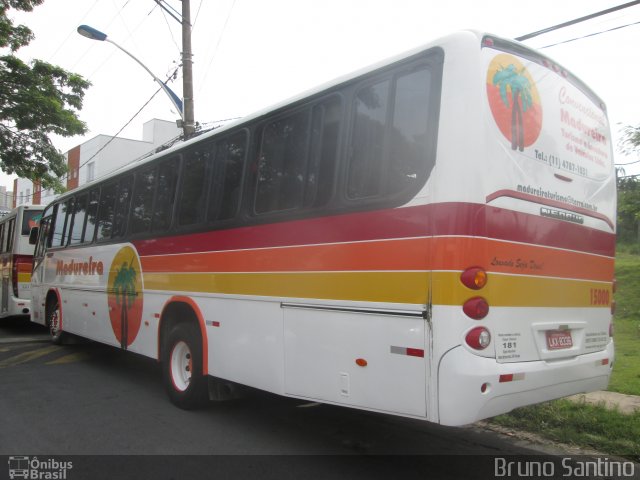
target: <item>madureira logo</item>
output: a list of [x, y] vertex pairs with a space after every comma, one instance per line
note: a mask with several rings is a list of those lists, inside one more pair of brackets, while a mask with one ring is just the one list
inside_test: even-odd
[[56, 275], [102, 275], [104, 270], [103, 262], [99, 261], [94, 261], [93, 257], [89, 257], [88, 261], [76, 261], [75, 259], [68, 262], [59, 259], [56, 264]]
[[542, 124], [542, 111], [539, 93], [535, 84], [529, 72], [515, 56], [503, 53], [495, 56], [489, 65], [487, 75], [487, 94], [492, 114], [500, 131], [511, 143], [511, 149], [522, 151], [536, 141], [540, 133]]
[[140, 264], [136, 251], [131, 246], [125, 246], [118, 251], [112, 263], [108, 278], [108, 295], [109, 315], [113, 331], [122, 348], [126, 349], [136, 338], [140, 328], [142, 316], [143, 304], [142, 278]]

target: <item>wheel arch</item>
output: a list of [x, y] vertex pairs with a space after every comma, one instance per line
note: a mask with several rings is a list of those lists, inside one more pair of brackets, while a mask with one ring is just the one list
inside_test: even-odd
[[162, 358], [162, 351], [166, 337], [171, 328], [179, 323], [188, 322], [196, 322], [200, 331], [202, 346], [202, 371], [203, 375], [208, 375], [208, 341], [204, 317], [200, 308], [196, 302], [191, 298], [186, 296], [173, 296], [166, 301], [162, 309], [158, 326], [157, 357], [160, 362]]

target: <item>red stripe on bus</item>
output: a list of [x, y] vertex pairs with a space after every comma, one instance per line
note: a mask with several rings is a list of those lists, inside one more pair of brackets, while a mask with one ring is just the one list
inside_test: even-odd
[[235, 228], [139, 241], [134, 242], [140, 256], [263, 248], [404, 238], [452, 235], [484, 237], [574, 250], [613, 257], [615, 249], [615, 235], [585, 226], [510, 210], [478, 204], [460, 203], [441, 203], [413, 207], [379, 210]]

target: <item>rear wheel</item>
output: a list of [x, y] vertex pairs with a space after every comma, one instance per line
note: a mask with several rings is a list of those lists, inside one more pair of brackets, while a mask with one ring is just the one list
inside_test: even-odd
[[47, 314], [47, 325], [49, 329], [51, 340], [54, 344], [59, 345], [65, 341], [66, 333], [62, 329], [62, 313], [57, 299], [49, 303]]
[[207, 377], [203, 375], [202, 365], [203, 361], [202, 344], [200, 333], [196, 325], [191, 323], [179, 323], [169, 333], [162, 353], [163, 379], [165, 387], [172, 403], [183, 409], [193, 409], [204, 405], [208, 399]]

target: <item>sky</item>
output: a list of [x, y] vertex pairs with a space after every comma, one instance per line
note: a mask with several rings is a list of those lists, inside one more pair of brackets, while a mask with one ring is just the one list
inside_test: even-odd
[[[443, 2], [420, 0], [191, 0], [195, 120], [205, 125], [227, 119], [241, 117], [343, 75], [458, 30], [472, 28], [511, 39], [628, 2], [624, 0], [450, 0]], [[174, 120], [180, 117], [167, 96], [160, 92], [136, 115], [158, 88], [150, 75], [114, 45], [84, 38], [75, 31], [82, 23], [96, 28], [138, 58], [159, 78], [166, 79], [180, 63], [181, 25], [158, 6], [154, 0], [47, 0], [29, 13], [10, 13], [15, 22], [30, 26], [36, 38], [17, 53], [24, 60], [39, 58], [81, 75], [92, 83], [79, 116], [89, 126], [86, 136], [52, 138], [55, 146], [63, 153], [99, 134], [114, 135], [130, 122], [118, 136], [141, 140], [143, 123], [153, 118]], [[605, 100], [615, 145], [622, 125], [640, 125], [640, 48], [640, 5], [635, 6], [527, 40], [526, 45], [540, 50], [578, 76]], [[177, 79], [168, 85], [182, 97], [182, 78], [179, 68]], [[616, 153], [615, 163], [628, 163], [640, 159]], [[12, 178], [0, 172], [0, 184], [12, 189]], [[640, 163], [624, 166], [627, 174], [640, 173]], [[179, 12], [182, 7], [180, 0], [166, 0], [167, 4]], [[604, 31], [630, 24], [630, 26], [599, 34]]]

